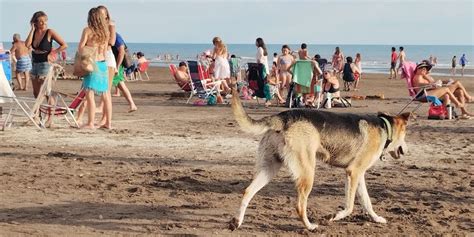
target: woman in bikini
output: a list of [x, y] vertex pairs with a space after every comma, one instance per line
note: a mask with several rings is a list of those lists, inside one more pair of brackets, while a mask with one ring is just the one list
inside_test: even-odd
[[[48, 18], [46, 14], [42, 11], [39, 11], [34, 13], [30, 21], [31, 29], [25, 43], [26, 47], [33, 49], [32, 54], [32, 69], [31, 71], [33, 91], [34, 97], [37, 98], [41, 87], [48, 73], [51, 66], [50, 63], [55, 61], [58, 53], [63, 51], [68, 47], [66, 43], [60, 35], [54, 29], [49, 29], [47, 24]], [[53, 40], [59, 44], [59, 47], [55, 49], [53, 47]]]
[[100, 95], [102, 100], [106, 104], [110, 103], [110, 96], [106, 95], [109, 90], [109, 85], [108, 70], [106, 60], [106, 56], [110, 34], [107, 19], [101, 12], [99, 8], [93, 8], [89, 10], [87, 22], [88, 22], [88, 26], [84, 28], [78, 47], [79, 52], [83, 51], [85, 47], [92, 47], [96, 51], [95, 70], [83, 78], [82, 88], [86, 91], [86, 96], [88, 115], [88, 122], [80, 127], [83, 128], [94, 129], [95, 114], [96, 106], [94, 98], [94, 94]]
[[214, 49], [212, 55], [213, 60], [214, 58], [214, 63], [213, 76], [215, 79], [222, 80], [222, 84], [223, 88], [227, 93], [231, 93], [231, 89], [228, 85], [230, 78], [230, 67], [229, 63], [227, 59], [228, 57], [228, 53], [226, 45], [223, 42], [220, 37], [214, 37], [212, 43], [213, 41]]
[[339, 47], [336, 47], [335, 49], [335, 53], [333, 54], [332, 61], [332, 65], [337, 74], [338, 75], [339, 75], [343, 68], [344, 60], [344, 56], [342, 52], [341, 52]]
[[278, 56], [277, 66], [278, 64], [279, 77], [281, 84], [280, 91], [280, 95], [283, 95], [283, 91], [284, 89], [289, 87], [289, 83], [290, 83], [292, 79], [292, 75], [290, 72], [290, 70], [295, 61], [294, 57], [290, 54], [290, 49], [288, 45], [283, 45], [282, 48], [282, 54], [279, 58]]

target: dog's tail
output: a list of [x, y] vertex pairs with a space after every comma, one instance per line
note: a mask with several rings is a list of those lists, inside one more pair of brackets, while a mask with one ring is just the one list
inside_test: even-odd
[[232, 103], [231, 105], [232, 111], [236, 120], [243, 131], [257, 135], [262, 134], [271, 129], [276, 130], [281, 130], [283, 125], [280, 119], [274, 116], [266, 117], [260, 120], [255, 120], [249, 117], [242, 105], [237, 89], [233, 88], [232, 91]]

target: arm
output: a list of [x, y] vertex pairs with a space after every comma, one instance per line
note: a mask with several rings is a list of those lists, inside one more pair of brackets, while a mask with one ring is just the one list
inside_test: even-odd
[[125, 54], [125, 47], [126, 46], [122, 45], [118, 48], [118, 56], [116, 60], [117, 62], [117, 68], [119, 68], [123, 61]]
[[15, 54], [16, 48], [16, 43], [13, 43], [11, 48], [10, 51], [12, 55]]
[[353, 63], [350, 64], [350, 65], [353, 72], [354, 73], [359, 73], [360, 75], [360, 71], [358, 67]]
[[257, 56], [256, 60], [257, 58], [257, 63], [262, 63], [261, 59], [262, 59], [264, 55], [263, 54], [263, 50], [260, 46], [257, 50]]
[[82, 33], [80, 41], [78, 45], [78, 51], [81, 52], [83, 51], [81, 50], [85, 47], [88, 37], [87, 28], [84, 28]]
[[111, 46], [113, 46], [114, 45], [116, 40], [116, 36], [115, 23], [112, 21], [110, 21], [109, 28], [109, 40], [108, 44]]
[[34, 23], [31, 23], [31, 28], [26, 40], [25, 41], [25, 46], [28, 48], [30, 48], [32, 44], [32, 40], [35, 29]]
[[314, 73], [318, 75], [322, 75], [322, 72], [317, 62], [316, 61], [312, 61], [312, 62], [314, 69]]
[[50, 29], [51, 39], [55, 41], [59, 44], [59, 47], [57, 49], [53, 49], [51, 53], [54, 51], [60, 52], [66, 49], [68, 46], [67, 44], [63, 39], [57, 32], [52, 29]]

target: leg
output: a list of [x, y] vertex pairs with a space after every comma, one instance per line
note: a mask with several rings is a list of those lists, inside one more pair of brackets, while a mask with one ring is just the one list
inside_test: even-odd
[[313, 230], [318, 227], [318, 225], [310, 222], [307, 216], [307, 200], [312, 189], [313, 184], [314, 180], [314, 167], [304, 167], [308, 169], [303, 172], [301, 176], [297, 178], [296, 182], [296, 186], [298, 194], [298, 202], [296, 207], [298, 215], [303, 222], [305, 226], [308, 230]]
[[130, 107], [129, 110], [129, 112], [133, 112], [137, 110], [137, 108], [134, 102], [130, 92], [129, 90], [123, 81], [121, 81], [118, 85], [118, 87], [121, 91], [123, 94], [125, 98], [128, 102]]
[[22, 90], [23, 90], [22, 76], [20, 75], [23, 73], [16, 71], [16, 77], [18, 85], [19, 86], [15, 87], [15, 89]]
[[24, 91], [28, 90], [30, 80], [30, 76], [29, 72], [25, 72], [25, 81], [23, 90], [26, 90]]
[[346, 169], [347, 178], [346, 176], [345, 193], [345, 197], [346, 201], [344, 210], [338, 212], [335, 217], [330, 220], [331, 221], [336, 221], [344, 218], [351, 214], [353, 210], [355, 198], [355, 195], [359, 181], [360, 177], [360, 174], [353, 170], [348, 169], [347, 171]]
[[[448, 86], [449, 90], [454, 93], [457, 90], [461, 90], [463, 92], [462, 94], [465, 100], [469, 102], [472, 102], [472, 96], [470, 95], [469, 94], [465, 88], [461, 83], [461, 82], [456, 80], [456, 81]], [[457, 98], [460, 100], [460, 97]]]
[[86, 97], [88, 114], [88, 123], [80, 127], [83, 128], [95, 129], [94, 123], [95, 117], [95, 108], [94, 91], [90, 90], [89, 89], [86, 93]]
[[105, 94], [106, 98], [106, 100], [103, 99], [104, 103], [103, 110], [103, 115], [100, 123], [100, 127], [111, 129], [112, 111], [112, 98], [111, 94], [112, 84], [113, 78], [115, 74], [115, 69], [112, 67], [108, 67], [108, 77], [109, 81], [108, 86], [108, 90]]
[[39, 77], [37, 76], [32, 80], [33, 90], [33, 94], [35, 98], [37, 98], [39, 94], [41, 87], [43, 83], [43, 80], [39, 79]]
[[[255, 176], [252, 182], [246, 189], [244, 193], [238, 213], [231, 221], [229, 227], [232, 230], [234, 230], [241, 226], [243, 221], [246, 209], [250, 201], [257, 192], [267, 184], [268, 184], [271, 179], [276, 175], [278, 171], [281, 167], [282, 163], [277, 161], [273, 161], [266, 165], [262, 166]], [[271, 156], [270, 159], [274, 159]]]
[[377, 215], [373, 210], [369, 195], [366, 187], [364, 174], [362, 174], [360, 178], [359, 183], [357, 190], [357, 192], [360, 203], [365, 211], [370, 215], [374, 222], [381, 223], [387, 223], [387, 221], [382, 217]]

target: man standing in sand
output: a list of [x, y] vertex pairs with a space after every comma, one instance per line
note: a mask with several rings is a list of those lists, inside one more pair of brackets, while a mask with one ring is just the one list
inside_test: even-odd
[[25, 46], [25, 42], [21, 40], [20, 35], [16, 33], [13, 36], [13, 41], [11, 51], [16, 59], [17, 60], [16, 65], [16, 76], [18, 83], [18, 90], [26, 90], [28, 86], [28, 83], [30, 79], [29, 72], [32, 68], [32, 64], [29, 55], [29, 49]]
[[392, 51], [391, 56], [390, 73], [389, 79], [396, 79], [397, 75], [396, 68], [397, 61], [397, 57], [396, 48], [394, 47], [391, 48]]
[[400, 46], [399, 49], [399, 56], [398, 54], [399, 64], [398, 69], [400, 69], [405, 61], [406, 61], [406, 56], [404, 51], [404, 47]]
[[461, 66], [461, 75], [464, 76], [464, 71], [465, 67], [468, 62], [468, 61], [465, 54], [463, 54], [460, 59], [460, 62], [459, 62]]

